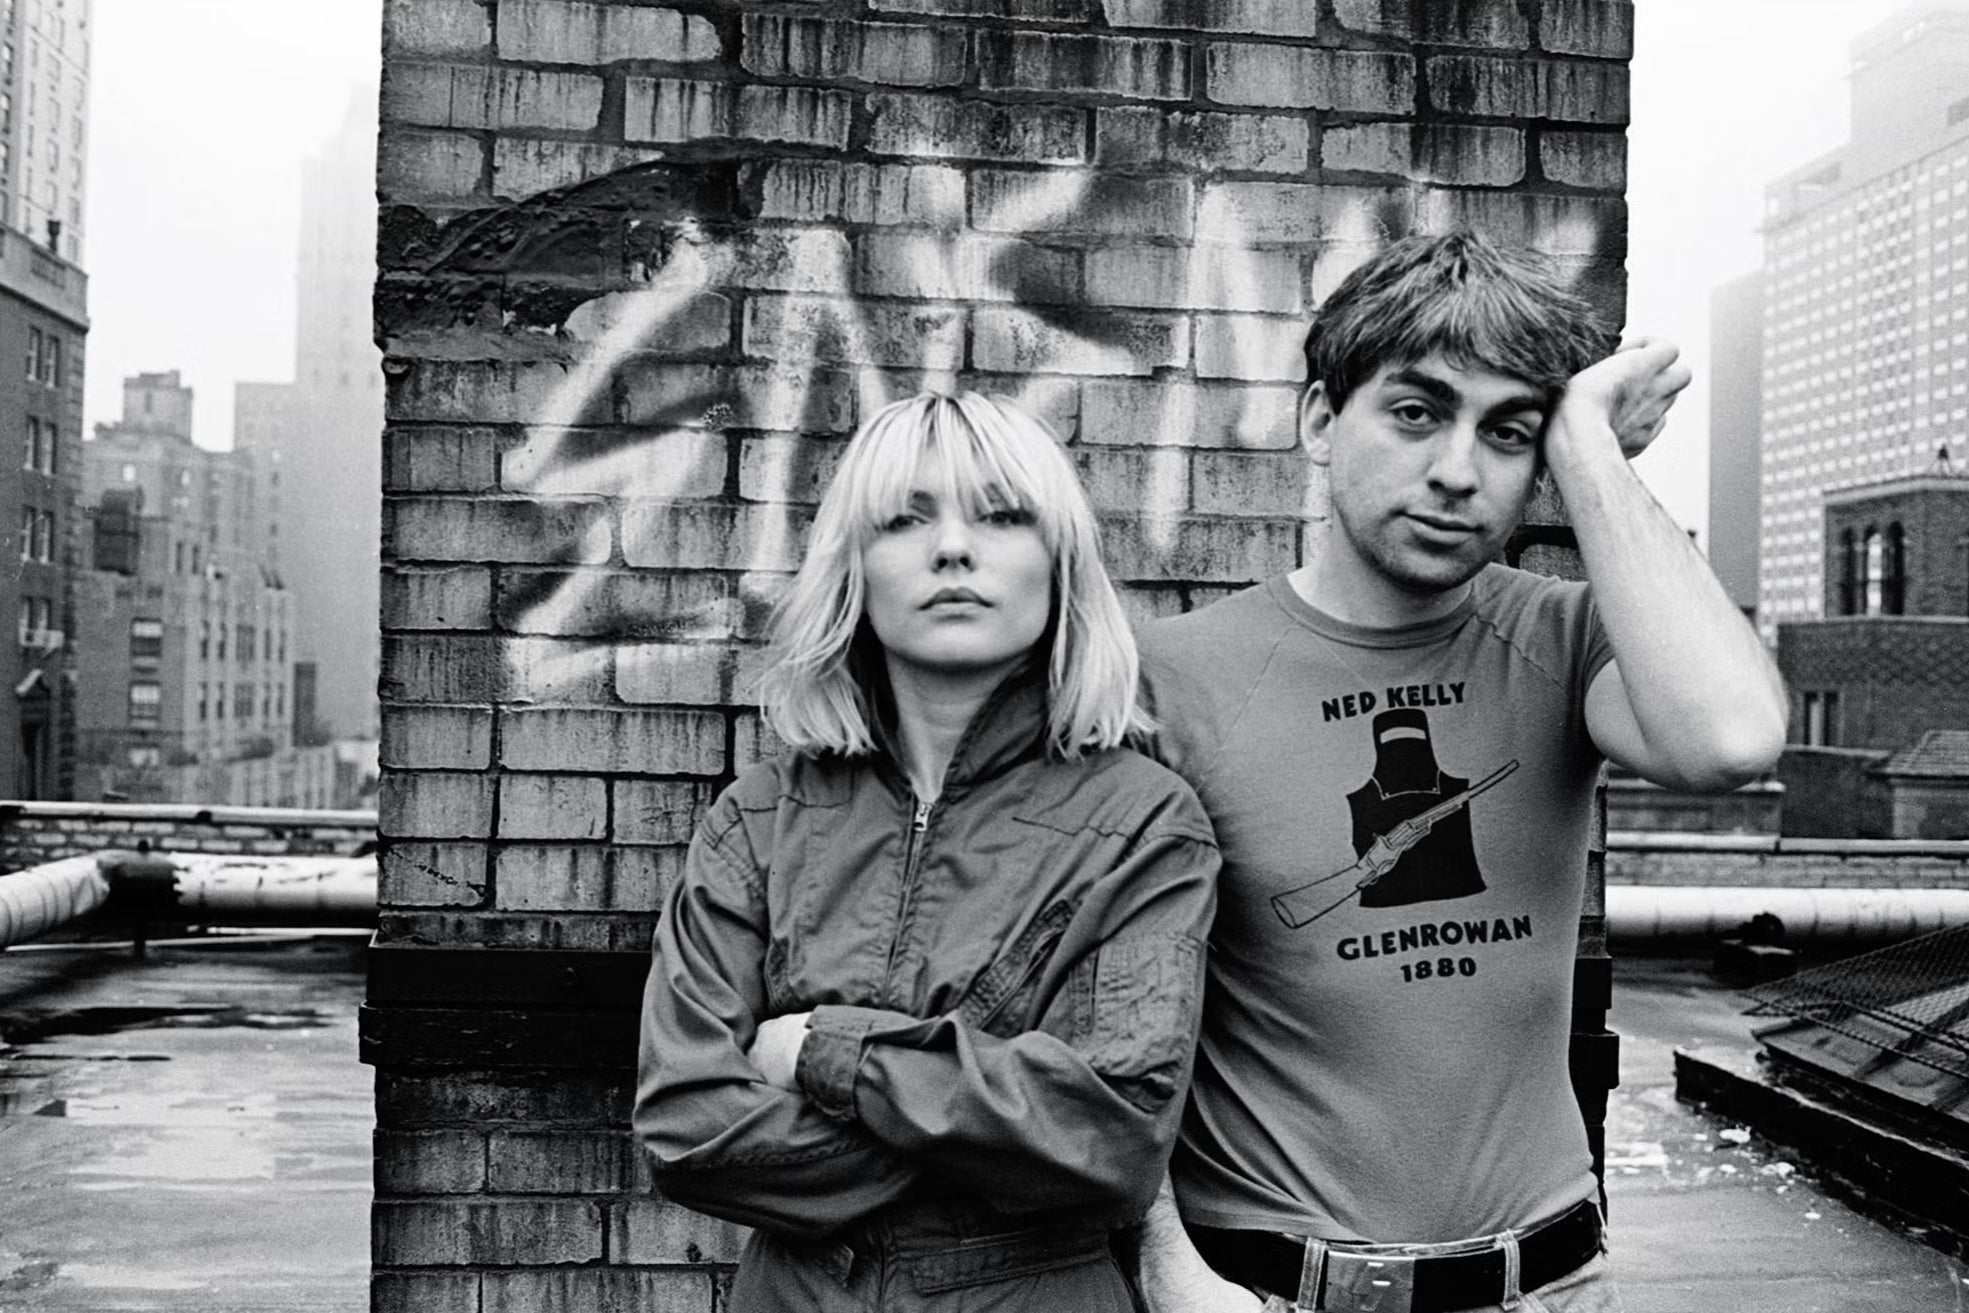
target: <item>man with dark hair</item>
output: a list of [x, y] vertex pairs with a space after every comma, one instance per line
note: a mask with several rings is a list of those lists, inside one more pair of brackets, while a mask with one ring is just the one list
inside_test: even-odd
[[[1390, 1312], [1528, 1307], [1571, 1313], [1619, 1308], [1606, 1267], [1588, 1142], [1567, 1074], [1570, 984], [1596, 782], [1608, 758], [1670, 788], [1726, 790], [1769, 768], [1783, 743], [1786, 703], [1773, 663], [1699, 555], [1628, 467], [1689, 377], [1672, 346], [1640, 342], [1618, 350], [1587, 306], [1540, 265], [1469, 234], [1399, 241], [1348, 277], [1321, 308], [1306, 345], [1310, 377], [1299, 412], [1302, 445], [1329, 479], [1331, 513], [1310, 564], [1196, 612], [1145, 626], [1144, 660], [1165, 758], [1199, 790], [1225, 855], [1202, 1042], [1182, 1140], [1143, 1238], [1142, 1291], [1157, 1312], [1291, 1307]], [[1532, 575], [1497, 563], [1544, 475], [1568, 506], [1589, 580], [1583, 585]]]

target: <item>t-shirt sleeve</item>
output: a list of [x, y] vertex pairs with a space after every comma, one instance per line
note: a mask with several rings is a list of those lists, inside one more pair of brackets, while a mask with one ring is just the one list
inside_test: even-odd
[[1598, 607], [1589, 590], [1583, 590], [1583, 614], [1580, 626], [1580, 639], [1576, 647], [1579, 674], [1578, 699], [1583, 707], [1586, 692], [1603, 669], [1612, 662], [1614, 653], [1600, 618]]
[[1142, 704], [1154, 722], [1151, 734], [1133, 747], [1188, 780], [1194, 781], [1204, 775], [1215, 753], [1218, 731], [1211, 692], [1199, 675], [1199, 656], [1193, 635], [1166, 621], [1151, 621], [1139, 631]]

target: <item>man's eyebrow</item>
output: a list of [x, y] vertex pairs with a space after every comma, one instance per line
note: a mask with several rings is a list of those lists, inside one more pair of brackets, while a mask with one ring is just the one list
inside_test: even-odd
[[1389, 385], [1413, 387], [1445, 405], [1453, 405], [1460, 400], [1461, 394], [1454, 386], [1444, 380], [1413, 366], [1407, 366], [1388, 372], [1384, 382]]
[[[1453, 406], [1462, 399], [1462, 394], [1453, 384], [1417, 366], [1406, 366], [1389, 372], [1385, 384], [1414, 387], [1445, 406]], [[1489, 408], [1488, 414], [1495, 415], [1530, 410], [1546, 413], [1551, 407], [1551, 399], [1545, 391], [1527, 383], [1524, 392], [1504, 398]]]

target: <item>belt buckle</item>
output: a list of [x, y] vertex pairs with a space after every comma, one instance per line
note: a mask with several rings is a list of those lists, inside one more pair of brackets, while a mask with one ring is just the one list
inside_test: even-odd
[[1387, 1254], [1372, 1254], [1329, 1248], [1325, 1257], [1323, 1292], [1318, 1308], [1336, 1313], [1411, 1313], [1414, 1290], [1416, 1262], [1413, 1258]]

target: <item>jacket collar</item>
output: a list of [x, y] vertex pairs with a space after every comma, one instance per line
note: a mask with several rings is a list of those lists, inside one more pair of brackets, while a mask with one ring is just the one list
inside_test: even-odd
[[[1035, 658], [1015, 669], [981, 703], [959, 741], [944, 779], [945, 792], [997, 775], [1029, 759], [1044, 755], [1047, 730], [1047, 674], [1043, 660]], [[885, 687], [877, 701], [879, 710], [873, 725], [879, 751], [891, 769], [901, 774], [895, 734], [893, 702]]]

